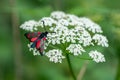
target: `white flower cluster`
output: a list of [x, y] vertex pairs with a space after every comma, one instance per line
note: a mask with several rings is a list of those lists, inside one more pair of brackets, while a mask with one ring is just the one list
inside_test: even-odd
[[[53, 25], [54, 24], [56, 24], [56, 21], [49, 17], [45, 17], [43, 18], [38, 22], [41, 27], [45, 26], [49, 26], [49, 27]], [[45, 23], [42, 22], [43, 20], [44, 22]]]
[[24, 29], [24, 30], [33, 32], [35, 30], [36, 31], [37, 30], [38, 22], [34, 21], [35, 20], [31, 20], [27, 21], [19, 27], [23, 29]]
[[58, 11], [53, 12], [51, 14], [51, 18], [58, 20], [62, 19], [66, 17], [66, 14], [64, 12]]
[[95, 43], [97, 43], [97, 45], [100, 45], [104, 47], [108, 47], [109, 45], [108, 46], [108, 41], [106, 37], [100, 34], [95, 34], [93, 37], [93, 41], [94, 39]]
[[[95, 23], [91, 20], [85, 17], [78, 17], [74, 15], [70, 14], [65, 14], [65, 13], [60, 11], [56, 11], [51, 13], [50, 17], [44, 17], [40, 20], [38, 22], [32, 21], [25, 22], [24, 24], [20, 26], [20, 28], [31, 31], [36, 30], [33, 28], [42, 27], [47, 27], [48, 31], [54, 32], [56, 33], [49, 33], [47, 36], [47, 42], [45, 43], [46, 47], [45, 45], [46, 50], [49, 45], [55, 46], [57, 45], [63, 46], [64, 50], [55, 49], [47, 51], [45, 54], [49, 59], [51, 61], [56, 63], [59, 62], [61, 63], [63, 58], [66, 58], [61, 54], [66, 52], [63, 51], [66, 50], [70, 53], [71, 53], [76, 56], [80, 55], [85, 52], [86, 52], [85, 48], [91, 46], [95, 46], [96, 44], [103, 47], [108, 47], [108, 41], [106, 37], [102, 35], [103, 32], [101, 28], [98, 24]], [[98, 52], [96, 51], [92, 52], [91, 52], [88, 54], [92, 57], [90, 58], [95, 58], [96, 59], [92, 59], [97, 62], [103, 62], [101, 61], [100, 60], [100, 59], [101, 58], [96, 58], [96, 56], [92, 56], [93, 52], [95, 55], [98, 55]], [[39, 53], [34, 49], [33, 48], [34, 55], [36, 55]], [[37, 27], [34, 26], [38, 25], [37, 26]], [[98, 61], [96, 60], [98, 59]], [[35, 53], [36, 51], [36, 54]]]
[[98, 63], [99, 62], [105, 62], [105, 60], [104, 55], [99, 52], [96, 50], [95, 51], [91, 51], [90, 50], [89, 55], [93, 60], [94, 61]]
[[[48, 34], [48, 39], [49, 43], [52, 43], [53, 45], [63, 43], [69, 42], [74, 43], [78, 42], [79, 43], [83, 45], [83, 46], [87, 46], [93, 44], [92, 41], [91, 35], [82, 27], [80, 26], [73, 27], [72, 29], [67, 29], [69, 28], [63, 25], [60, 24], [58, 25], [57, 26], [53, 28], [52, 26], [50, 29], [51, 31], [56, 32], [51, 34]], [[56, 33], [57, 33], [58, 34], [54, 34]]]
[[89, 19], [84, 17], [79, 19], [81, 20], [80, 21], [84, 24], [82, 26], [90, 31], [94, 33], [102, 33], [104, 31], [102, 31], [100, 26]]
[[45, 55], [48, 57], [51, 62], [57, 63], [59, 63], [57, 62], [62, 63], [62, 59], [66, 58], [62, 55], [62, 51], [57, 49], [52, 49], [54, 50], [49, 50]]
[[66, 48], [67, 51], [68, 49], [70, 53], [73, 53], [73, 55], [78, 56], [80, 54], [81, 56], [82, 52], [86, 52], [85, 51], [80, 44], [70, 44], [69, 47]]
[[89, 32], [88, 32], [82, 27], [78, 26], [74, 29], [76, 29], [76, 38], [80, 44], [81, 44], [85, 47], [90, 45], [93, 44], [92, 41], [91, 34], [90, 36]]

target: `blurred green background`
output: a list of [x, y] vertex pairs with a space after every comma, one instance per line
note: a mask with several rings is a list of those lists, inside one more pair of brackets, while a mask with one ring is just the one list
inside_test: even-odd
[[[61, 10], [67, 13], [75, 14], [76, 15], [80, 17], [85, 16], [91, 19], [95, 22], [101, 25], [102, 29], [103, 29], [104, 35], [106, 35], [109, 41], [109, 48], [102, 49], [102, 53], [104, 54], [106, 58], [106, 62], [104, 63], [96, 63], [92, 61], [89, 61], [89, 63], [86, 67], [86, 70], [82, 78], [82, 80], [120, 80], [120, 0], [1, 0], [0, 3], [0, 55], [0, 80], [72, 80], [72, 78], [66, 60], [64, 59], [62, 64], [57, 64], [49, 62], [47, 58], [45, 57], [37, 56], [33, 56], [31, 52], [28, 51], [27, 44], [28, 42], [23, 35], [26, 32], [19, 29], [20, 24], [28, 20], [35, 19], [33, 20], [38, 20], [43, 17], [45, 16], [49, 16], [51, 12], [57, 10]], [[84, 66], [85, 60], [79, 59], [73, 56], [71, 56], [71, 61], [74, 71], [75, 75], [77, 76], [80, 71]]]

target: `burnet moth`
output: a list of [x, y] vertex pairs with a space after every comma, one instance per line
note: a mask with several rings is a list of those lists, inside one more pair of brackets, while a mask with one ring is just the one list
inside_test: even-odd
[[[29, 39], [30, 42], [33, 42], [31, 46], [31, 48], [36, 48], [39, 52], [42, 56], [43, 55], [44, 47], [44, 43], [45, 43], [48, 32], [47, 32], [45, 26], [44, 26], [45, 32], [29, 32], [25, 33], [25, 36], [28, 40]], [[43, 22], [43, 26], [44, 25], [44, 21], [41, 22]], [[55, 33], [53, 32], [49, 32], [50, 33]]]

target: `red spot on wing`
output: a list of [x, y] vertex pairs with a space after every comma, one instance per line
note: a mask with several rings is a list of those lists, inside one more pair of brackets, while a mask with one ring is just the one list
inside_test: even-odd
[[42, 32], [38, 32], [39, 36], [41, 33]]
[[30, 42], [33, 42], [40, 36], [41, 32], [27, 32], [29, 33], [25, 33], [25, 37], [28, 39], [29, 39]]
[[35, 38], [33, 38], [29, 41], [34, 42], [37, 38], [36, 36]]
[[41, 33], [39, 32], [27, 32], [29, 33], [25, 33], [26, 38], [32, 38], [40, 36]]
[[46, 37], [44, 37], [43, 40], [46, 40]]
[[38, 40], [36, 44], [36, 49], [39, 49], [40, 48], [40, 44], [41, 40]]

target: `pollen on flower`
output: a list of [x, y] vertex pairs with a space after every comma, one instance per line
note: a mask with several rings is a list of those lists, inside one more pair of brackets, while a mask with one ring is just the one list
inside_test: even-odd
[[104, 55], [99, 52], [96, 50], [92, 51], [91, 52], [90, 50], [89, 55], [93, 60], [94, 61], [98, 63], [101, 62], [105, 62], [105, 60]]
[[48, 53], [47, 51], [45, 55], [49, 58], [49, 61], [56, 63], [62, 63], [62, 59], [66, 58], [62, 55], [62, 51], [57, 49], [52, 49], [54, 50], [49, 50]]

